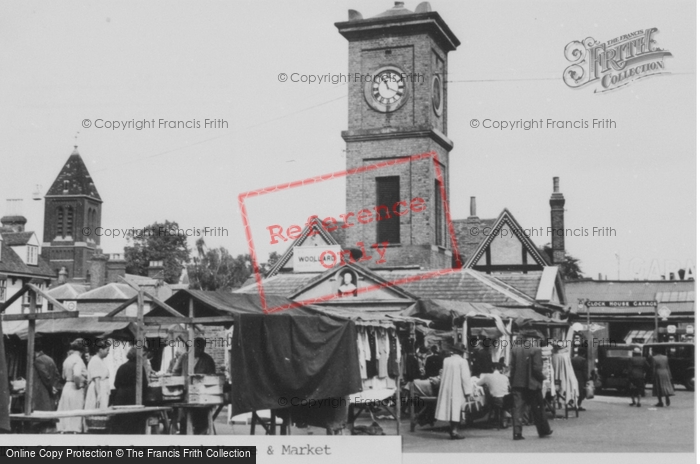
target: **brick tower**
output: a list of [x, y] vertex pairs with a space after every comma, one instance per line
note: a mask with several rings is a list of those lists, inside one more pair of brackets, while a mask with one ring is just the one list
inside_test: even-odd
[[42, 250], [42, 257], [48, 262], [57, 276], [62, 267], [66, 268], [68, 281], [87, 283], [89, 268], [88, 263], [100, 242], [100, 237], [95, 234], [95, 229], [101, 225], [101, 210], [102, 200], [82, 159], [75, 145], [75, 148], [45, 196], [44, 231]]
[[[349, 43], [349, 128], [341, 134], [347, 145], [347, 168], [351, 169], [428, 152], [437, 152], [446, 188], [449, 175], [449, 153], [454, 145], [447, 135], [447, 54], [461, 44], [437, 12], [432, 12], [428, 2], [420, 3], [415, 12], [408, 10], [402, 2], [396, 2], [393, 8], [372, 18], [364, 19], [360, 13], [350, 9], [348, 21], [334, 24]], [[426, 269], [439, 269], [452, 267], [451, 247], [433, 161], [425, 159], [348, 176], [346, 184], [346, 204], [348, 212], [355, 212], [381, 205], [391, 207], [395, 202], [423, 198], [427, 207], [424, 211], [393, 215], [365, 224], [355, 224], [345, 230], [347, 247], [362, 241], [368, 250], [371, 244], [389, 242], [385, 267], [418, 265]]]

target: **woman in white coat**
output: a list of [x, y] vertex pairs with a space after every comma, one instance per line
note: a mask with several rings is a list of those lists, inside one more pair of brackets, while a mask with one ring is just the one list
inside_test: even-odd
[[471, 374], [468, 362], [462, 356], [465, 351], [463, 344], [449, 346], [445, 351], [448, 356], [444, 358], [440, 387], [437, 399], [435, 419], [450, 422], [450, 439], [461, 439], [465, 437], [458, 434], [457, 431], [461, 418], [461, 414], [462, 408], [466, 401], [472, 394]]

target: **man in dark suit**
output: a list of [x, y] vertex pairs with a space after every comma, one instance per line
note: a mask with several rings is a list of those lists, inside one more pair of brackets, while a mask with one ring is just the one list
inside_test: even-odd
[[436, 345], [432, 345], [430, 349], [430, 355], [426, 358], [425, 365], [425, 377], [428, 378], [435, 377], [440, 375], [440, 371], [443, 366], [443, 357], [439, 354], [438, 349]]
[[512, 350], [510, 365], [510, 382], [513, 392], [514, 405], [513, 422], [514, 440], [523, 440], [521, 421], [525, 404], [529, 405], [540, 439], [553, 434], [546, 417], [542, 391], [542, 383], [546, 378], [542, 370], [542, 355], [540, 345], [541, 334], [534, 330], [527, 330], [521, 332]]

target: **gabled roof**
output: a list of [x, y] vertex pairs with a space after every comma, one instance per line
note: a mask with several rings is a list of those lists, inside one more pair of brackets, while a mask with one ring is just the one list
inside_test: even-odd
[[68, 300], [74, 300], [80, 295], [88, 291], [90, 286], [80, 284], [70, 283], [66, 283], [51, 289], [47, 292], [49, 296], [59, 301]]
[[301, 294], [322, 282], [338, 274], [339, 270], [343, 268], [350, 268], [365, 278], [375, 282], [380, 286], [382, 286], [395, 293], [400, 297], [415, 300], [418, 298], [402, 287], [397, 285], [391, 285], [388, 280], [382, 277], [379, 272], [370, 270], [363, 266], [356, 263], [345, 263], [334, 267], [322, 273], [314, 276], [289, 296], [290, 299], [294, 299]]
[[6, 245], [13, 246], [24, 246], [28, 244], [35, 235], [34, 232], [2, 232], [2, 237]]
[[[88, 171], [86, 166], [79, 154], [76, 146], [74, 150], [59, 173], [56, 179], [45, 196], [82, 195], [91, 197], [101, 202], [101, 197], [97, 191], [92, 178]], [[64, 181], [68, 181], [68, 189], [64, 192]]]
[[547, 266], [547, 262], [543, 257], [539, 249], [526, 234], [521, 232], [523, 229], [506, 207], [493, 223], [489, 226], [490, 230], [488, 234], [484, 236], [483, 229], [480, 230], [480, 242], [471, 255], [465, 257], [464, 267], [472, 267], [477, 263], [487, 248], [495, 238], [499, 236], [498, 232], [504, 225], [508, 225], [515, 235], [525, 246], [539, 265], [543, 266]]
[[4, 240], [0, 240], [0, 246], [2, 249], [0, 252], [0, 272], [8, 275], [19, 274], [44, 278], [51, 278], [55, 275], [53, 271], [42, 257], [38, 255], [37, 265], [27, 265], [17, 254], [12, 247], [7, 245]]
[[[453, 224], [456, 238], [458, 243], [458, 248], [463, 259], [463, 263], [472, 256], [485, 237], [484, 237], [480, 231], [489, 230], [497, 218], [487, 219], [483, 219], [473, 216], [466, 219], [453, 220]], [[473, 233], [475, 229], [478, 233]]]
[[137, 295], [136, 291], [126, 284], [110, 283], [111, 284], [104, 285], [79, 295], [76, 299], [79, 301], [84, 300], [127, 300]]
[[555, 291], [562, 304], [565, 304], [567, 300], [564, 291], [564, 284], [557, 266], [547, 266], [541, 271], [532, 271], [525, 273], [508, 273], [496, 274], [497, 278], [541, 303], [548, 303], [551, 301]]
[[[294, 247], [299, 246], [303, 243], [305, 239], [318, 234], [325, 240], [328, 245], [339, 245], [335, 238], [322, 226], [321, 220], [317, 217], [305, 225], [300, 235], [288, 248], [272, 268], [268, 274], [268, 277], [276, 275], [289, 261], [292, 257], [294, 252]], [[341, 228], [339, 224], [337, 228]]]

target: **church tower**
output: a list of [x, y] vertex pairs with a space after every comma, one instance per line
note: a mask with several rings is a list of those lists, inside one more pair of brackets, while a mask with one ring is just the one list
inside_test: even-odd
[[[460, 42], [437, 12], [433, 12], [428, 2], [420, 3], [414, 12], [404, 7], [404, 2], [396, 2], [394, 8], [365, 20], [359, 12], [350, 9], [348, 21], [334, 24], [349, 43], [348, 130], [341, 133], [346, 143], [347, 170], [430, 152], [437, 153], [445, 185], [448, 193], [449, 155], [454, 143], [448, 138], [447, 103], [448, 52], [455, 50]], [[374, 221], [360, 224], [345, 224], [345, 246], [352, 246], [361, 241], [369, 251], [371, 244], [388, 242], [385, 267], [418, 265], [426, 269], [452, 268], [452, 253], [443, 204], [433, 160], [428, 158], [348, 175], [346, 181], [346, 204], [348, 212], [378, 211]], [[399, 206], [398, 211], [405, 214], [381, 214], [379, 206], [386, 206], [391, 210], [396, 201], [409, 203], [416, 198], [422, 199], [427, 207], [422, 211]]]
[[88, 263], [100, 242], [100, 238], [94, 230], [101, 225], [101, 209], [102, 201], [84, 162], [75, 145], [75, 148], [45, 196], [44, 229], [42, 256], [50, 265], [56, 276], [64, 267], [69, 281], [88, 283]]

